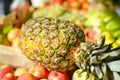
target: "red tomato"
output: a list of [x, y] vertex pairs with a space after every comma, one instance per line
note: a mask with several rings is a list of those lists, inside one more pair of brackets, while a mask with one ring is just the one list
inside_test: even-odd
[[86, 0], [79, 0], [79, 3], [83, 4], [88, 1]]
[[68, 2], [68, 6], [70, 6], [70, 8], [78, 8], [76, 9], [80, 8], [80, 5], [79, 0], [67, 0]]
[[89, 5], [88, 6], [88, 2], [84, 2], [86, 3], [82, 4], [82, 10], [87, 10]]
[[66, 0], [51, 0], [51, 3], [56, 4], [61, 4]]

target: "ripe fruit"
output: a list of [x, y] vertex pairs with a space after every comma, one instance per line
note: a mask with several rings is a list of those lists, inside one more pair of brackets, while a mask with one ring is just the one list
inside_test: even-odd
[[78, 0], [79, 2], [79, 3], [83, 4], [88, 1], [86, 0]]
[[48, 69], [53, 70], [64, 71], [68, 70], [68, 71], [73, 69], [77, 66], [74, 63], [74, 55], [73, 51], [77, 53], [76, 48], [79, 49], [80, 45], [79, 43], [83, 42], [85, 37], [83, 31], [76, 25], [75, 24], [65, 20], [56, 19], [52, 18], [45, 18], [39, 17], [41, 18], [36, 18], [28, 20], [22, 27], [18, 41], [19, 42], [18, 44], [24, 54], [30, 59], [34, 61], [39, 63], [44, 66]]
[[14, 73], [15, 76], [17, 77], [21, 75], [22, 75], [22, 74], [27, 72], [27, 69], [25, 68], [20, 67], [16, 69]]
[[106, 31], [102, 33], [101, 36], [105, 36], [106, 40], [105, 39], [105, 44], [109, 44], [113, 42], [114, 41], [115, 41], [114, 37], [113, 36], [110, 32]]
[[18, 47], [18, 37], [14, 39], [12, 43], [12, 47]]
[[48, 78], [49, 71], [44, 67], [37, 64], [33, 65], [35, 66], [31, 66], [33, 67], [29, 69], [29, 72], [35, 76], [36, 77], [40, 79], [45, 78], [43, 79], [47, 78], [46, 79]]
[[8, 73], [14, 73], [14, 68], [8, 65], [3, 65], [0, 69], [0, 78], [2, 78], [4, 76]]
[[51, 0], [51, 3], [54, 4], [61, 4], [65, 1], [63, 0]]
[[96, 32], [93, 30], [89, 30], [86, 34], [86, 35], [88, 39], [88, 40], [93, 42], [95, 40], [95, 36]]
[[20, 29], [19, 28], [15, 28], [13, 29], [8, 33], [7, 38], [9, 42], [13, 42], [13, 40], [17, 38], [19, 34]]
[[39, 80], [31, 74], [29, 73], [24, 73], [18, 77], [17, 80]]
[[[87, 76], [87, 72], [86, 71], [84, 71], [82, 69], [79, 69], [77, 70], [73, 73], [72, 80], [96, 80], [95, 77], [92, 74], [89, 74], [89, 77]], [[87, 77], [88, 77], [88, 78]]]
[[16, 79], [13, 73], [7, 73], [7, 75], [6, 73], [4, 77], [3, 75], [3, 78], [0, 80], [16, 80]]
[[49, 80], [47, 79], [39, 79], [42, 80]]
[[51, 71], [48, 76], [48, 80], [68, 80], [68, 76], [67, 73], [63, 72], [53, 71]]
[[73, 1], [71, 5], [72, 8], [79, 9], [81, 6], [81, 4], [77, 1]]

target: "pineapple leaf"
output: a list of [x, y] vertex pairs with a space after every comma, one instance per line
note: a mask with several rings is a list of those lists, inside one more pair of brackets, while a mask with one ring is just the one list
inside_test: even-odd
[[104, 47], [96, 49], [93, 50], [92, 55], [100, 53], [102, 53], [106, 52], [110, 50], [112, 46], [110, 43], [109, 45], [105, 45]]
[[114, 80], [119, 80], [120, 79], [120, 75], [116, 72], [113, 72]]
[[115, 60], [120, 60], [120, 47], [113, 49], [108, 52], [103, 54], [98, 57], [98, 60], [103, 60], [105, 62], [109, 62]]
[[106, 63], [112, 72], [113, 71], [120, 72], [120, 60], [116, 60], [118, 61], [113, 61]]
[[98, 66], [96, 66], [95, 69], [96, 74], [99, 79], [100, 79], [104, 76], [103, 75], [101, 68]]
[[103, 36], [100, 44], [100, 47], [104, 46], [105, 40], [105, 36]]
[[102, 71], [104, 75], [106, 75], [107, 69], [107, 68], [105, 63], [104, 62], [101, 66]]
[[104, 36], [100, 39], [101, 40], [97, 42], [96, 40], [97, 43], [95, 43], [99, 45], [94, 46], [94, 49], [98, 49], [104, 46], [105, 42], [105, 36]]
[[94, 68], [96, 67], [92, 66], [89, 68], [91, 69], [89, 70], [93, 73], [95, 69]]
[[106, 71], [103, 77], [103, 80], [109, 80], [107, 74], [107, 73]]
[[105, 67], [107, 67], [107, 72], [106, 70], [107, 73], [107, 77], [108, 75], [109, 80], [114, 80], [113, 72], [112, 72], [108, 66]]

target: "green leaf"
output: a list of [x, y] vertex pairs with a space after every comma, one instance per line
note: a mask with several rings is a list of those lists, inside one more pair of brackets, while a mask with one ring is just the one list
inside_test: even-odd
[[108, 62], [112, 60], [112, 59], [116, 59], [119, 58], [120, 60], [120, 47], [119, 47], [112, 49], [110, 52], [106, 53], [102, 54], [104, 55], [99, 56], [99, 61], [100, 59], [103, 60], [104, 58], [104, 61], [108, 61]]
[[92, 56], [90, 59], [90, 65], [94, 64], [98, 64], [98, 61], [96, 56]]
[[3, 29], [3, 33], [6, 34], [13, 29], [13, 25], [10, 25], [8, 26]]
[[109, 56], [109, 54], [105, 54], [105, 53], [102, 55], [98, 56], [98, 59], [101, 60], [107, 59]]
[[103, 77], [103, 80], [109, 80], [108, 77], [107, 73], [106, 71]]
[[107, 53], [112, 57], [116, 57], [120, 56], [120, 47], [119, 47], [115, 49], [114, 48], [111, 52]]
[[118, 61], [114, 61], [106, 63], [112, 72], [113, 71], [120, 72], [120, 60], [116, 60]]
[[110, 50], [112, 46], [113, 45], [109, 44], [107, 45], [106, 45], [100, 48], [93, 50], [92, 54], [95, 54], [102, 53], [106, 52]]
[[98, 65], [96, 68], [95, 66], [95, 70], [96, 74], [99, 79], [102, 79], [103, 76], [102, 71]]
[[101, 68], [104, 75], [106, 74], [107, 70], [106, 64], [104, 63], [102, 63]]
[[109, 79], [110, 80], [114, 80], [113, 72], [110, 70], [108, 66], [107, 67], [107, 75]]
[[120, 75], [116, 72], [113, 72], [114, 78], [114, 80], [119, 80], [120, 79]]

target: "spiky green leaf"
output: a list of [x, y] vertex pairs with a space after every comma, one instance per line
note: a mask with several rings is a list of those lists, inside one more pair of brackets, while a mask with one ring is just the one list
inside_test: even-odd
[[112, 61], [107, 63], [107, 64], [111, 71], [120, 72], [120, 60], [116, 60], [118, 61]]
[[103, 75], [101, 68], [98, 66], [96, 68], [95, 66], [95, 71], [98, 78], [101, 79], [102, 79]]
[[120, 56], [120, 47], [117, 48], [112, 50], [108, 53], [111, 57], [113, 57]]
[[120, 75], [116, 72], [113, 72], [114, 80], [119, 80], [120, 79]]
[[103, 80], [109, 80], [107, 73], [106, 71], [103, 77]]

